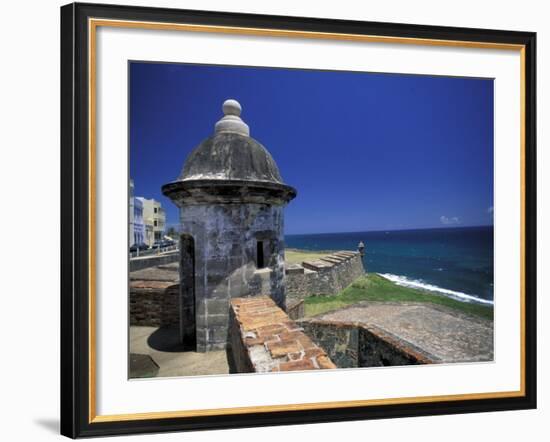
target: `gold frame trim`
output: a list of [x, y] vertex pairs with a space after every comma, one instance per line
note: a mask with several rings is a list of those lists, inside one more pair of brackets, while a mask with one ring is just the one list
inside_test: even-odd
[[[526, 144], [525, 135], [526, 81], [525, 76], [526, 62], [525, 45], [517, 44], [397, 37], [273, 29], [136, 21], [89, 18], [88, 22], [89, 48], [89, 191], [89, 288], [89, 423], [93, 423], [224, 415], [236, 415], [256, 412], [272, 412], [340, 408], [451, 401], [523, 397], [526, 391], [525, 368], [525, 340], [526, 336], [525, 317], [525, 196], [526, 189], [525, 174], [525, 154]], [[95, 276], [96, 272], [96, 79], [96, 31], [99, 26], [108, 27], [228, 34], [333, 40], [378, 43], [489, 49], [519, 51], [520, 55], [520, 201], [521, 216], [520, 247], [520, 379], [520, 390], [516, 391], [477, 393], [361, 400], [226, 408], [104, 415], [96, 415], [96, 292]]]

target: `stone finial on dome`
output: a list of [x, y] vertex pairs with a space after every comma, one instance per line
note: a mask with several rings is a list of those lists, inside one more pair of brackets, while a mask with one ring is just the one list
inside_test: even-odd
[[248, 125], [240, 118], [242, 108], [239, 102], [233, 99], [228, 99], [223, 104], [224, 117], [215, 124], [215, 133], [226, 132], [237, 133], [242, 135], [249, 136], [250, 132]]

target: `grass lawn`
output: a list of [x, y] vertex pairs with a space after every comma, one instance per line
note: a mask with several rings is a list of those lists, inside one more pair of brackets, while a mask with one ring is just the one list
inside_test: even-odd
[[329, 296], [314, 296], [305, 299], [305, 316], [313, 316], [363, 301], [418, 302], [429, 302], [453, 308], [465, 313], [493, 319], [493, 307], [471, 302], [463, 302], [441, 295], [416, 289], [400, 286], [375, 273], [370, 273], [357, 280], [337, 295]]
[[293, 249], [285, 249], [285, 261], [291, 263], [300, 263], [306, 260], [315, 260], [325, 256], [334, 252], [335, 251], [309, 251]]

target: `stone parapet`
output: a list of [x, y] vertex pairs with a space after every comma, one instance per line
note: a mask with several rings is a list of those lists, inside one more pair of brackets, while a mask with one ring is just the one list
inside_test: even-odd
[[268, 296], [244, 298], [235, 298], [231, 300], [230, 317], [230, 339], [233, 367], [236, 372], [271, 372], [328, 369], [336, 368], [324, 350], [318, 346], [304, 333], [302, 328], [289, 318], [287, 314], [274, 303]]
[[155, 254], [131, 258], [129, 261], [129, 271], [132, 272], [147, 268], [173, 263], [179, 261], [179, 252], [176, 250], [159, 254]]
[[289, 299], [287, 303], [286, 310], [289, 317], [293, 320], [297, 320], [303, 318], [305, 315], [305, 303], [303, 299]]
[[318, 260], [312, 260], [304, 261], [302, 262], [302, 266], [307, 269], [312, 270], [317, 272], [326, 270], [331, 269], [334, 265], [335, 264], [320, 259]]
[[341, 251], [334, 252], [316, 260], [307, 260], [299, 264], [286, 264], [285, 274], [286, 273], [285, 289], [287, 298], [297, 298], [302, 299], [308, 296], [323, 295], [334, 295], [338, 293], [358, 278], [362, 276], [365, 272], [360, 254], [352, 251]]
[[[361, 366], [398, 364], [393, 355], [403, 354], [409, 359], [434, 363], [455, 363], [489, 361], [494, 360], [494, 329], [492, 320], [467, 314], [445, 306], [423, 302], [394, 302], [365, 301], [323, 314], [311, 319], [316, 323], [312, 325], [316, 330], [311, 330], [304, 324], [305, 331], [315, 333], [312, 339], [325, 348], [337, 366], [339, 362], [333, 356], [329, 347], [325, 345], [326, 338], [333, 342], [329, 328], [344, 327], [356, 327], [362, 331], [358, 353], [364, 355], [365, 361]], [[328, 333], [321, 333], [320, 327], [325, 328]]]
[[285, 271], [287, 275], [292, 274], [304, 274], [305, 270], [303, 266], [299, 264], [293, 263], [285, 263]]
[[429, 364], [439, 363], [443, 361], [410, 343], [376, 326], [355, 322], [335, 321], [311, 318], [301, 320], [297, 322], [316, 344], [324, 348], [331, 359], [340, 368], [346, 368], [388, 366]]
[[168, 281], [150, 281], [138, 280], [130, 282], [130, 325], [140, 326], [167, 327], [175, 327], [179, 326], [179, 315], [178, 311], [179, 301], [179, 284], [174, 284]]
[[178, 263], [172, 263], [163, 265], [141, 269], [130, 273], [129, 290], [129, 301], [130, 325], [161, 327], [177, 327], [179, 323], [179, 278]]

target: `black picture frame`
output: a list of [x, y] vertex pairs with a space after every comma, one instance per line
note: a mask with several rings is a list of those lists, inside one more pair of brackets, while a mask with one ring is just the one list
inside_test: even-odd
[[[72, 438], [124, 434], [230, 428], [433, 415], [536, 408], [536, 70], [536, 33], [385, 23], [244, 14], [157, 8], [72, 3], [61, 8], [61, 331], [61, 434]], [[89, 138], [89, 18], [98, 18], [166, 23], [177, 23], [344, 34], [368, 35], [407, 38], [521, 45], [524, 52], [524, 273], [524, 395], [520, 396], [330, 408], [311, 410], [295, 410], [189, 417], [173, 417], [97, 422], [91, 419], [90, 374], [90, 310], [89, 295], [91, 246], [88, 234], [90, 223], [89, 203], [90, 199], [89, 176], [90, 159], [87, 147]]]

